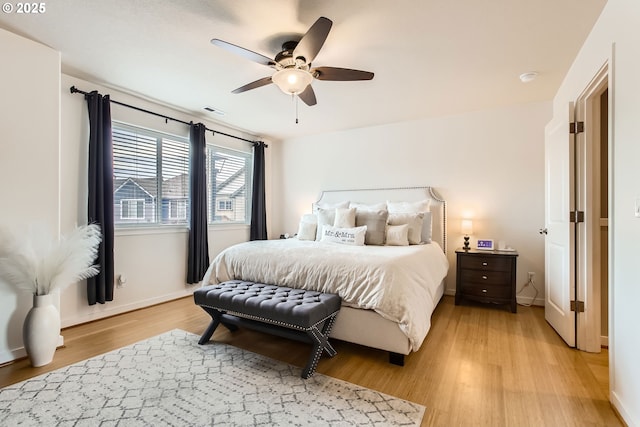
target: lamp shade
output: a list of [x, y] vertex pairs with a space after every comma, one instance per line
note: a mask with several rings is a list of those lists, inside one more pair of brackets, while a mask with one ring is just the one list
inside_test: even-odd
[[470, 235], [473, 234], [473, 225], [472, 220], [468, 219], [463, 219], [461, 223], [461, 230], [462, 234], [466, 235]]
[[272, 80], [285, 94], [296, 95], [304, 91], [314, 78], [308, 71], [292, 68], [278, 70], [272, 77]]

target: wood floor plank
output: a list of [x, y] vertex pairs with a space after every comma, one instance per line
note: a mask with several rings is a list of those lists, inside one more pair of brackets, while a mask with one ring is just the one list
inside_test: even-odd
[[[432, 328], [419, 351], [407, 356], [404, 368], [389, 364], [387, 353], [340, 341], [333, 341], [338, 356], [320, 359], [317, 372], [425, 405], [427, 409], [422, 426], [623, 426], [608, 402], [608, 350], [598, 354], [579, 352], [566, 346], [544, 319], [544, 310], [538, 307], [519, 307], [516, 315], [502, 307], [469, 303], [455, 307], [452, 297], [444, 297], [432, 316]], [[177, 328], [201, 335], [209, 322], [209, 316], [193, 303], [192, 298], [183, 298], [171, 302], [65, 329], [65, 347], [58, 349], [53, 362], [45, 367], [32, 368], [25, 359], [0, 368], [0, 387], [20, 381], [133, 343]], [[309, 345], [247, 330], [231, 333], [221, 326], [214, 335], [214, 339], [301, 367], [305, 365], [310, 349]]]

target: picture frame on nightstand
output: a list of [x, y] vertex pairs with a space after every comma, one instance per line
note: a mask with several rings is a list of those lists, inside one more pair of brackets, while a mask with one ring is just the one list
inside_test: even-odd
[[493, 239], [478, 239], [477, 242], [477, 249], [482, 250], [490, 250], [490, 251], [494, 250], [494, 243]]

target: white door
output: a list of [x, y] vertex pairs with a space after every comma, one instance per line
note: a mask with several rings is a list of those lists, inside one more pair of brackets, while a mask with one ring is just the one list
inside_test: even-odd
[[545, 129], [545, 226], [546, 230], [545, 245], [545, 318], [570, 347], [574, 347], [576, 336], [576, 322], [575, 313], [570, 310], [570, 301], [575, 300], [575, 287], [574, 228], [569, 219], [570, 212], [574, 207], [574, 165], [573, 138], [569, 130], [569, 124], [573, 118], [573, 102], [564, 114], [557, 114]]

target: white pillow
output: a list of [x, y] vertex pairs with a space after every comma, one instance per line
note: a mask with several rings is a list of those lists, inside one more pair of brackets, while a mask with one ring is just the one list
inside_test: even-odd
[[403, 224], [401, 225], [387, 225], [386, 232], [386, 245], [393, 246], [409, 246], [408, 236], [408, 232], [409, 228], [408, 224]]
[[360, 246], [364, 245], [367, 226], [347, 228], [334, 227], [329, 225], [324, 225], [323, 227], [321, 241], [327, 242], [331, 242], [349, 245], [355, 245]]
[[306, 240], [313, 241], [316, 239], [316, 235], [317, 223], [313, 222], [304, 221], [304, 219], [300, 221], [298, 230], [297, 235], [298, 240]]
[[316, 212], [317, 220], [317, 230], [316, 239], [317, 241], [321, 240], [322, 229], [324, 225], [329, 225], [333, 226], [335, 219], [336, 208], [318, 208]]
[[428, 212], [424, 212], [423, 224], [422, 229], [422, 243], [432, 243], [432, 212], [430, 211]]
[[390, 225], [397, 225], [408, 224], [408, 238], [409, 244], [420, 244], [422, 240], [422, 232], [424, 213], [396, 213], [394, 214], [389, 214], [387, 223]]
[[349, 206], [349, 207], [358, 209], [359, 210], [374, 211], [387, 210], [387, 206], [386, 202], [383, 202], [371, 204], [367, 204], [355, 202], [351, 202]]
[[343, 202], [329, 203], [313, 204], [313, 210], [314, 214], [317, 210], [322, 209], [329, 209], [344, 208], [348, 208], [350, 202], [348, 201], [341, 201]]
[[425, 199], [421, 201], [411, 202], [402, 201], [400, 202], [393, 202], [387, 201], [388, 209], [389, 213], [425, 213], [424, 222], [422, 229], [421, 242], [430, 243], [432, 239], [432, 228], [430, 215], [425, 214], [430, 211], [430, 199]]
[[335, 227], [344, 228], [348, 228], [355, 227], [356, 217], [356, 208], [336, 208], [335, 218], [333, 225]]
[[415, 202], [395, 202], [387, 201], [387, 210], [391, 213], [419, 213], [429, 211], [430, 202], [429, 198], [424, 200]]

